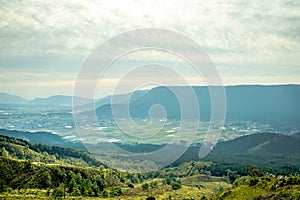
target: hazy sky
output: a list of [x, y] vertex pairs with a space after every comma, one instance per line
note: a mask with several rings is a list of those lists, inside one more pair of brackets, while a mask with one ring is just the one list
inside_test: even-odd
[[[225, 84], [265, 84], [300, 83], [300, 1], [268, 0], [201, 1], [197, 0], [173, 1], [131, 0], [122, 0], [118, 1], [110, 0], [101, 1], [91, 0], [72, 0], [68, 1], [56, 0], [47, 1], [27, 0], [0, 0], [0, 91], [22, 96], [27, 98], [42, 97], [58, 94], [72, 94], [74, 83], [81, 65], [94, 48], [109, 38], [122, 32], [139, 28], [165, 28], [182, 33], [191, 38], [204, 48], [217, 68]], [[146, 58], [147, 54], [129, 57], [128, 65], [130, 65], [130, 59], [137, 60]], [[111, 80], [118, 80], [117, 72]], [[108, 95], [110, 86], [108, 81], [106, 90]], [[166, 59], [164, 55], [158, 58]], [[191, 82], [197, 85], [197, 81]]]

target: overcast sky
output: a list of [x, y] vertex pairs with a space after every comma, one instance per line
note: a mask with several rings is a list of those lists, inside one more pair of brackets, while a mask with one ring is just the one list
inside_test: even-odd
[[[275, 84], [300, 83], [300, 1], [268, 0], [201, 1], [197, 0], [180, 1], [126, 0], [115, 1], [111, 0], [100, 1], [92, 0], [72, 0], [68, 1], [56, 0], [47, 1], [27, 0], [0, 0], [0, 91], [22, 96], [27, 98], [44, 97], [56, 94], [63, 94], [72, 95], [75, 81], [80, 67], [90, 53], [101, 43], [111, 37], [122, 32], [140, 28], [163, 28], [173, 30], [183, 34], [197, 42], [206, 51], [218, 70], [225, 85], [231, 84]], [[148, 58], [147, 53], [142, 55], [129, 56], [126, 63], [130, 65], [130, 59], [135, 60]], [[109, 80], [106, 85], [106, 92], [98, 95], [103, 96], [110, 93]], [[193, 85], [203, 84], [190, 77]], [[117, 80], [120, 74], [116, 73], [112, 80]], [[169, 56], [158, 56], [158, 58], [165, 59]]]

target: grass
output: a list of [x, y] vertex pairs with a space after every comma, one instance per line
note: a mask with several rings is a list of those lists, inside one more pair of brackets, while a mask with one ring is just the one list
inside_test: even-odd
[[258, 184], [250, 185], [248, 181], [237, 186], [231, 189], [224, 192], [215, 198], [217, 199], [230, 200], [239, 200], [272, 199], [300, 199], [300, 186], [299, 182], [287, 183], [288, 179], [284, 177], [280, 178], [273, 177], [269, 176], [266, 176], [261, 178], [255, 178], [258, 180]]

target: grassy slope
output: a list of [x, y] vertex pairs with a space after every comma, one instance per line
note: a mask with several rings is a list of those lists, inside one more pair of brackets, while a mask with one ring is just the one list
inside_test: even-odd
[[237, 186], [227, 191], [216, 197], [216, 199], [233, 200], [231, 199], [241, 200], [264, 199], [300, 199], [300, 178], [295, 176], [285, 177], [279, 177], [265, 176], [258, 178], [248, 177], [244, 177], [237, 179], [234, 185], [238, 185]]

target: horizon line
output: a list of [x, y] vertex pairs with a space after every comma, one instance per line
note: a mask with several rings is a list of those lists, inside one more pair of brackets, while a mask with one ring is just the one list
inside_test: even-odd
[[[211, 86], [205, 85], [180, 85], [162, 86], [156, 86], [151, 88], [145, 89], [140, 89], [129, 92], [122, 93], [116, 94], [114, 95], [123, 95], [131, 93], [135, 91], [144, 91], [149, 90], [160, 87], [222, 87], [220, 86], [226, 87], [245, 86], [300, 86], [300, 83], [295, 83], [269, 84], [264, 84], [254, 83], [252, 84], [235, 84], [217, 85], [209, 85]], [[48, 96], [40, 97], [26, 98], [20, 95], [15, 94], [6, 92], [0, 91], [0, 94], [4, 94], [18, 97], [22, 98], [25, 100], [32, 100], [40, 98], [42, 99], [57, 96], [76, 97], [89, 99], [91, 98], [86, 97], [76, 96], [65, 94], [55, 94]], [[99, 99], [104, 98], [110, 96], [111, 96], [114, 94], [109, 94], [102, 97], [98, 97], [93, 99]]]

